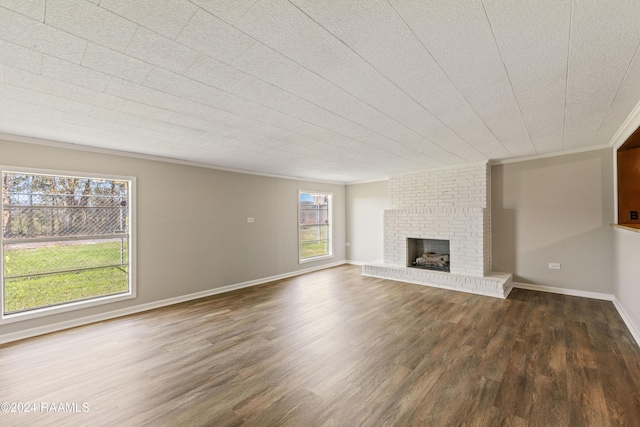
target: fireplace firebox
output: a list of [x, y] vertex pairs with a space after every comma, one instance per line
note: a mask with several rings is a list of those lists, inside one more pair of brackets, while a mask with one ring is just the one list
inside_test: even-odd
[[446, 272], [450, 272], [450, 245], [449, 240], [413, 238], [407, 238], [407, 267], [417, 268], [431, 270]]

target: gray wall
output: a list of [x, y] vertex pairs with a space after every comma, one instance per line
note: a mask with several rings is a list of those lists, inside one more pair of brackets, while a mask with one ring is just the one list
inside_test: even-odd
[[[492, 166], [492, 252], [493, 270], [512, 272], [516, 282], [611, 294], [613, 293], [613, 241], [610, 223], [614, 222], [613, 197], [613, 171], [612, 150], [607, 149], [583, 153]], [[561, 270], [550, 270], [547, 265], [551, 262], [561, 263]]]
[[380, 181], [371, 183], [348, 185], [346, 189], [347, 235], [347, 242], [351, 243], [347, 250], [347, 260], [365, 263], [383, 260], [383, 242], [384, 238], [383, 223], [384, 210], [389, 209], [388, 181]]
[[[20, 322], [3, 325], [0, 335], [156, 301], [310, 268], [345, 260], [345, 186], [243, 174], [164, 162], [27, 144], [0, 140], [0, 165], [133, 176], [137, 177], [137, 285], [138, 295], [136, 299]], [[297, 226], [297, 198], [299, 189], [333, 193], [334, 236], [334, 258], [298, 265]], [[247, 224], [247, 217], [255, 217], [255, 223]]]
[[617, 300], [624, 310], [629, 319], [633, 324], [635, 328], [636, 340], [640, 335], [640, 263], [637, 256], [640, 252], [640, 233], [617, 229], [614, 232], [614, 273], [615, 285], [614, 294]]

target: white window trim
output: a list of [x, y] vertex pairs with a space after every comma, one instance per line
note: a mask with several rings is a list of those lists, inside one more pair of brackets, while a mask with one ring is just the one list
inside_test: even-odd
[[[303, 264], [326, 259], [330, 259], [334, 257], [333, 252], [333, 193], [324, 191], [298, 190], [297, 202], [298, 210], [297, 220], [298, 252], [298, 258], [299, 264]], [[301, 249], [301, 244], [300, 221], [301, 216], [300, 207], [300, 198], [301, 194], [321, 194], [329, 196], [328, 216], [329, 218], [329, 232], [328, 236], [329, 242], [329, 254], [312, 257], [302, 258]]]
[[[4, 240], [3, 233], [0, 231], [0, 324], [5, 324], [28, 320], [57, 314], [136, 298], [137, 293], [136, 278], [136, 234], [137, 230], [136, 223], [136, 177], [107, 174], [99, 174], [86, 172], [54, 170], [46, 169], [17, 167], [0, 165], [0, 176], [4, 173], [25, 173], [71, 177], [76, 178], [91, 178], [121, 180], [130, 182], [128, 198], [130, 232], [129, 233], [129, 292], [125, 293], [92, 298], [85, 300], [77, 301], [10, 314], [4, 314]], [[3, 201], [0, 199], [0, 212], [3, 208]]]

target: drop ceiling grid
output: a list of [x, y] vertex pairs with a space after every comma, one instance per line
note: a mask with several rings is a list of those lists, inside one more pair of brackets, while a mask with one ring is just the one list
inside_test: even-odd
[[607, 142], [639, 100], [640, 65], [634, 56], [640, 43], [640, 6], [628, 2], [612, 5], [603, 0], [576, 3], [571, 30], [571, 49], [568, 44], [567, 12], [572, 0], [545, 1], [534, 8], [513, 0], [463, 0], [416, 2], [371, 0], [317, 3], [279, 0], [152, 0], [130, 1], [36, 0], [32, 1], [0, 0], [0, 110], [0, 131], [114, 149], [208, 162], [224, 167], [253, 168], [261, 172], [349, 182], [490, 158], [524, 155], [540, 152], [582, 147]]

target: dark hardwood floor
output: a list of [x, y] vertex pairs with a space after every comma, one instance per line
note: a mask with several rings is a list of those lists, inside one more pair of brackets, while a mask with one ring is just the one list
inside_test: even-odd
[[[360, 267], [342, 266], [297, 277], [10, 344], [0, 346], [0, 402], [36, 403], [37, 413], [0, 413], [0, 425], [217, 426], [393, 426], [640, 426], [640, 351], [611, 302], [516, 289], [504, 300], [360, 276]], [[79, 413], [42, 412], [41, 403], [76, 403]]]

